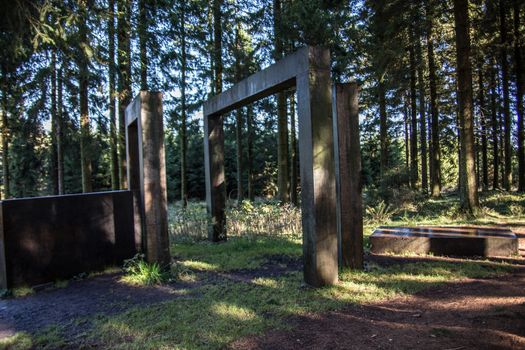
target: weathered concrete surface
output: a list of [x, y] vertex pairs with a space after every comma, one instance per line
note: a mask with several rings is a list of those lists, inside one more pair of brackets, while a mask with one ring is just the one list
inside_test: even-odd
[[336, 84], [334, 90], [334, 115], [335, 161], [336, 167], [338, 230], [339, 242], [339, 261], [342, 266], [357, 269], [362, 269], [364, 252], [363, 245], [363, 217], [362, 200], [361, 161], [359, 131], [358, 98], [358, 83], [347, 83], [345, 84]]
[[508, 229], [489, 227], [379, 227], [370, 238], [372, 246], [371, 252], [375, 254], [382, 254], [386, 253], [403, 254], [407, 253], [444, 255], [453, 256], [509, 256], [518, 254], [518, 240], [516, 235]]
[[126, 109], [126, 141], [129, 189], [135, 193], [135, 223], [136, 229], [142, 232], [143, 247], [148, 262], [156, 262], [164, 266], [170, 264], [167, 211], [167, 193], [164, 138], [162, 103], [162, 93], [158, 92], [141, 91]]
[[226, 91], [204, 103], [205, 146], [205, 163], [208, 212], [212, 220], [209, 237], [214, 241], [226, 238], [224, 214], [225, 193], [224, 186], [224, 141], [221, 115], [256, 100], [294, 86], [297, 90], [299, 129], [300, 168], [302, 185], [301, 197], [302, 209], [304, 276], [307, 283], [317, 287], [336, 283], [338, 276], [335, 172], [333, 142], [332, 105], [329, 50], [317, 47], [306, 47], [271, 66], [245, 79]]
[[25, 285], [31, 286], [73, 277], [79, 273], [99, 270], [111, 265], [120, 264], [123, 260], [131, 257], [136, 253], [133, 220], [132, 193], [128, 191], [112, 191], [108, 192], [8, 200], [0, 202], [0, 290]]

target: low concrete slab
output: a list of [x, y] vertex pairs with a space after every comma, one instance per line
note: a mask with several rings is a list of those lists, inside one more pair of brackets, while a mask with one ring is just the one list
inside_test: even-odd
[[375, 254], [383, 254], [387, 253], [400, 254], [410, 253], [461, 256], [509, 256], [518, 254], [518, 238], [510, 229], [491, 227], [449, 227], [443, 226], [437, 227], [429, 226], [423, 227], [380, 227], [376, 229], [370, 238], [372, 246], [371, 252]]

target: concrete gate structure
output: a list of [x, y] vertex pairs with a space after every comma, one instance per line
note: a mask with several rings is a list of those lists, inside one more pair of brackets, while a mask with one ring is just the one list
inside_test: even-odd
[[[336, 110], [350, 107], [353, 100], [347, 92], [357, 93], [355, 86], [342, 87], [340, 94], [332, 95], [332, 83], [330, 73], [330, 51], [320, 47], [305, 47], [290, 55], [273, 65], [239, 82], [226, 91], [213, 97], [203, 104], [206, 189], [207, 208], [211, 221], [208, 233], [210, 241], [226, 240], [225, 219], [226, 189], [224, 167], [224, 135], [223, 124], [224, 114], [262, 98], [292, 87], [296, 87], [298, 108], [302, 216], [304, 276], [305, 282], [314, 286], [332, 285], [338, 281], [338, 237], [355, 239], [344, 233], [348, 232], [340, 221], [341, 207], [337, 202], [336, 187], [336, 174], [354, 176], [360, 165], [352, 167], [352, 173], [336, 171], [336, 163], [334, 157], [334, 129], [338, 130], [338, 117], [334, 118], [332, 105], [337, 95], [348, 97]], [[352, 261], [357, 268], [362, 262], [362, 225], [361, 229], [349, 232], [360, 232], [360, 248], [355, 245], [358, 250], [349, 253], [361, 256], [361, 259], [343, 259], [346, 252], [341, 249], [341, 262]], [[348, 151], [343, 151], [343, 158], [338, 160], [338, 166], [348, 166]], [[347, 178], [338, 181], [340, 188], [346, 188]], [[355, 147], [350, 152], [351, 156], [359, 155], [359, 147], [355, 153]], [[359, 199], [352, 193], [352, 200], [361, 201], [359, 181]], [[346, 124], [346, 133], [356, 124]], [[341, 247], [348, 247], [348, 242], [341, 240]], [[352, 116], [357, 117], [356, 109]], [[360, 204], [352, 208], [361, 208]], [[339, 138], [346, 142], [346, 138]]]

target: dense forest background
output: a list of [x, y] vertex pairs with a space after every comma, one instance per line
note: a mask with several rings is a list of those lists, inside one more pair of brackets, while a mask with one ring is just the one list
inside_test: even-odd
[[[8, 198], [97, 191], [126, 188], [123, 110], [139, 90], [163, 90], [167, 154], [168, 192], [170, 201], [204, 197], [202, 101], [306, 44], [327, 46], [331, 49], [335, 82], [357, 81], [361, 85], [360, 100], [363, 183], [368, 192], [389, 200], [398, 188], [409, 188], [433, 197], [458, 188], [464, 209], [476, 211], [478, 190], [494, 189], [525, 191], [523, 108], [524, 3], [519, 0], [428, 0], [412, 1], [390, 0], [237, 0], [2, 0], [1, 5], [0, 43], [1, 145], [2, 198]], [[289, 90], [229, 114], [225, 121], [227, 191], [230, 198], [278, 197], [282, 201], [297, 203], [300, 186], [297, 143], [298, 133], [294, 92]]]

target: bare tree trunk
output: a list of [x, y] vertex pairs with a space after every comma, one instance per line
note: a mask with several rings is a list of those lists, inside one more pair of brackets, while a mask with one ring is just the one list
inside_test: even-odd
[[[236, 127], [235, 131], [236, 137], [236, 145], [237, 185], [237, 201], [239, 205], [244, 199], [243, 176], [243, 155], [242, 132], [243, 127], [242, 123], [243, 115], [243, 108], [238, 108], [236, 112]], [[234, 54], [235, 60], [235, 81], [238, 82], [242, 79], [241, 56], [241, 52], [242, 48], [240, 34], [240, 25], [238, 22], [237, 25], [235, 35], [235, 50]]]
[[254, 200], [253, 181], [254, 181], [253, 176], [253, 105], [250, 104], [247, 108], [247, 151], [247, 164], [248, 180], [247, 184], [248, 188], [248, 198], [253, 201]]
[[3, 199], [8, 199], [11, 197], [10, 190], [10, 182], [9, 159], [9, 133], [8, 110], [8, 87], [7, 74], [3, 69], [2, 74], [2, 95], [1, 118], [1, 127], [0, 132], [2, 152], [2, 164], [3, 186]]
[[130, 0], [117, 0], [117, 5], [118, 15], [117, 19], [118, 33], [118, 53], [117, 58], [119, 70], [118, 79], [118, 97], [119, 129], [118, 147], [120, 188], [123, 189], [127, 188], [127, 172], [125, 136], [125, 109], [131, 101], [131, 74], [130, 51]]
[[472, 73], [470, 59], [470, 38], [469, 34], [470, 26], [468, 12], [468, 0], [454, 0], [454, 11], [456, 39], [457, 76], [458, 92], [460, 143], [461, 160], [460, 163], [460, 176], [462, 179], [460, 189], [460, 203], [462, 208], [467, 212], [471, 214], [476, 214], [479, 209], [479, 204], [476, 180], [474, 145], [473, 114]]
[[502, 79], [504, 114], [504, 169], [503, 186], [505, 190], [510, 191], [512, 183], [512, 165], [511, 128], [510, 103], [509, 91], [508, 62], [507, 52], [506, 48], [507, 44], [506, 7], [503, 0], [499, 0], [500, 18], [500, 39], [501, 43], [500, 50], [500, 56], [502, 68]]
[[[404, 125], [405, 147], [405, 164], [407, 171], [408, 174], [410, 174], [410, 132], [409, 127], [410, 129], [409, 122], [409, 99], [408, 94], [407, 94], [404, 99]], [[408, 185], [410, 185], [410, 181], [408, 181]]]
[[58, 122], [57, 113], [57, 65], [56, 50], [53, 49], [51, 55], [51, 169], [50, 173], [51, 185], [51, 191], [53, 195], [59, 194], [58, 187], [58, 170], [57, 147], [57, 126]]
[[57, 117], [56, 134], [56, 138], [57, 166], [57, 172], [58, 194], [62, 196], [65, 192], [64, 183], [64, 161], [63, 138], [63, 74], [62, 67], [58, 70], [57, 86]]
[[491, 127], [493, 158], [493, 189], [499, 189], [499, 150], [498, 137], [499, 129], [497, 111], [497, 105], [496, 98], [497, 94], [496, 87], [496, 78], [497, 70], [495, 66], [495, 62], [492, 60], [491, 64], [490, 77], [490, 87], [491, 91], [490, 95], [491, 113]]
[[[434, 49], [433, 27], [432, 18], [429, 18], [427, 32], [427, 50], [429, 69], [430, 106], [431, 116], [431, 138], [430, 161], [430, 170], [431, 196], [435, 198], [439, 197], [441, 193], [441, 152], [439, 136], [439, 113], [437, 93], [437, 84], [436, 69]], [[427, 16], [431, 16], [427, 10]]]
[[[279, 200], [282, 202], [289, 202], [289, 163], [288, 140], [288, 126], [286, 100], [286, 96], [284, 92], [279, 92], [277, 96], [278, 128], [278, 188]], [[281, 5], [281, 0], [273, 0], [274, 38], [274, 58], [276, 62], [281, 59], [283, 55], [282, 30]]]
[[295, 93], [291, 93], [289, 101], [290, 101], [290, 107], [291, 129], [291, 183], [291, 202], [296, 206], [299, 204], [297, 191], [298, 187], [298, 155], [296, 131], [295, 101]]
[[181, 200], [184, 208], [187, 208], [188, 198], [187, 160], [187, 150], [188, 146], [187, 135], [187, 107], [186, 84], [187, 53], [186, 44], [186, 29], [185, 25], [186, 19], [186, 0], [182, 0], [180, 3], [181, 9], [180, 29], [181, 37], [181, 88], [180, 86], [181, 94], [181, 121], [179, 133], [180, 141], [180, 156], [181, 158], [180, 163], [181, 185]]
[[380, 116], [380, 178], [383, 179], [386, 173], [388, 166], [388, 131], [387, 118], [385, 89], [384, 82], [383, 78], [381, 78], [378, 83], [379, 112]]
[[481, 152], [482, 162], [481, 166], [482, 180], [482, 187], [484, 191], [488, 190], [488, 154], [487, 139], [487, 130], [486, 126], [487, 124], [485, 112], [486, 108], [485, 103], [484, 87], [483, 70], [483, 63], [480, 61], [478, 69], [479, 98], [480, 123], [481, 131]]
[[119, 170], [118, 149], [117, 151], [118, 141], [117, 128], [118, 128], [116, 115], [115, 102], [115, 12], [115, 0], [108, 0], [108, 31], [109, 43], [108, 48], [109, 52], [108, 56], [109, 90], [109, 103], [110, 135], [110, 145], [111, 167], [111, 179], [112, 189], [115, 190], [119, 189], [120, 185], [119, 174]]
[[80, 116], [80, 134], [81, 162], [82, 184], [83, 193], [92, 192], [92, 174], [91, 151], [91, 139], [90, 122], [88, 102], [89, 86], [89, 76], [88, 59], [87, 54], [84, 50], [89, 44], [87, 35], [88, 31], [87, 24], [87, 0], [80, 1], [81, 20], [79, 26], [79, 42], [82, 52], [80, 56], [78, 64], [79, 72], [79, 94]]
[[414, 190], [417, 186], [418, 180], [418, 166], [417, 127], [417, 115], [416, 92], [416, 64], [415, 53], [413, 28], [411, 28], [411, 44], [409, 48], [410, 74], [410, 89], [411, 111], [411, 122], [410, 153], [411, 162], [410, 167], [411, 172], [410, 181], [411, 186]]
[[222, 87], [223, 83], [222, 78], [223, 69], [222, 58], [222, 11], [221, 13], [222, 0], [213, 0], [213, 16], [214, 20], [213, 24], [214, 32], [214, 40], [213, 61], [215, 73], [214, 76], [214, 91], [216, 95], [222, 92]]
[[148, 34], [148, 27], [147, 0], [138, 0], [139, 12], [138, 35], [139, 39], [140, 61], [140, 73], [141, 81], [140, 85], [142, 90], [148, 90], [147, 74], [148, 62], [147, 50]]
[[524, 95], [523, 69], [522, 64], [522, 59], [521, 55], [523, 47], [522, 38], [520, 34], [520, 3], [518, 0], [514, 0], [513, 8], [514, 12], [514, 53], [515, 63], [516, 85], [516, 99], [517, 121], [518, 156], [518, 191], [522, 192], [525, 191], [525, 138], [524, 109], [523, 101]]
[[421, 44], [422, 38], [418, 31], [416, 42], [417, 68], [419, 100], [420, 129], [420, 140], [421, 162], [421, 180], [422, 192], [426, 194], [428, 193], [428, 184], [427, 151], [427, 137], [426, 130], [427, 132], [426, 120], [424, 74], [424, 63]]

